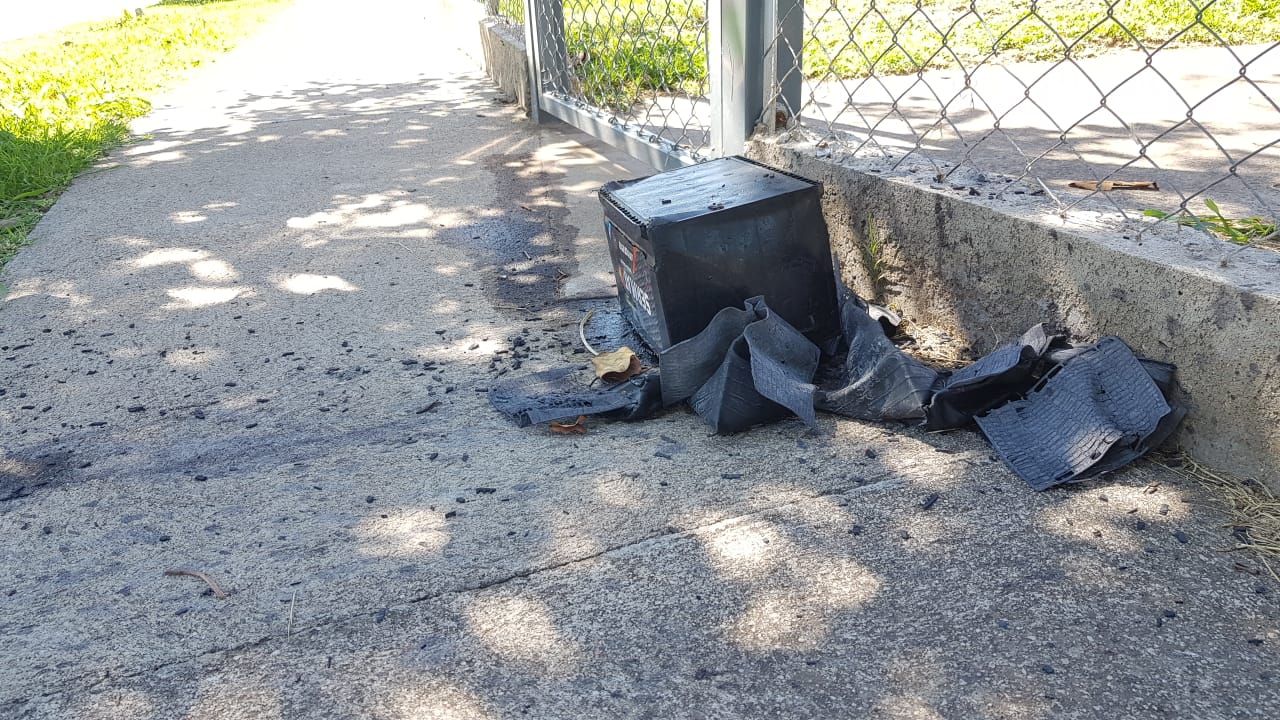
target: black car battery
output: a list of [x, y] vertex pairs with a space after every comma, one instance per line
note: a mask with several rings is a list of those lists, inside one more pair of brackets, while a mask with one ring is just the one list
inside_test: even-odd
[[726, 307], [742, 308], [744, 300], [761, 294], [770, 308], [821, 348], [830, 349], [839, 336], [838, 299], [827, 229], [821, 209], [822, 184], [739, 157], [726, 157], [638, 179], [610, 182], [599, 191], [623, 315], [653, 350], [659, 352], [702, 331], [716, 313]]

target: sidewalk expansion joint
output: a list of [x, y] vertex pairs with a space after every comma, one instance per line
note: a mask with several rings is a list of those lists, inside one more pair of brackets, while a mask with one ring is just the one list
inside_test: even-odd
[[[892, 476], [872, 483], [859, 482], [815, 492], [800, 498], [768, 506], [683, 530], [670, 526], [635, 540], [611, 546], [592, 554], [530, 569], [516, 571], [495, 580], [438, 592], [413, 598], [397, 606], [401, 608], [455, 595], [463, 595], [502, 586], [516, 580], [538, 576], [548, 572], [594, 561], [602, 557], [649, 545], [655, 545], [668, 539], [690, 537], [747, 519], [775, 512], [780, 509], [830, 496], [896, 490], [904, 486], [902, 477]], [[278, 640], [287, 640], [294, 635], [325, 629], [365, 617], [368, 612], [335, 617], [313, 624], [295, 627], [291, 635], [266, 635], [227, 647], [215, 648], [153, 664], [120, 674], [114, 674], [109, 670], [92, 680], [86, 675], [74, 680], [85, 683], [79, 690], [90, 690], [108, 680], [127, 680], [168, 668], [190, 664], [213, 655], [228, 654], [250, 649]], [[75, 691], [64, 686], [32, 696], [36, 698], [49, 698]], [[16, 706], [29, 702], [31, 698], [16, 698], [5, 703]]]

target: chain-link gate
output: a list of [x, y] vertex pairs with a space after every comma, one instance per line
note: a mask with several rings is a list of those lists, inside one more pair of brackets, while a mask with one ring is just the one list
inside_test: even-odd
[[708, 55], [707, 0], [528, 0], [525, 13], [533, 20], [528, 34], [535, 61], [533, 68], [538, 110], [570, 123], [659, 167], [672, 167], [699, 161], [711, 155]]
[[[773, 65], [792, 67], [795, 57], [769, 51], [780, 8], [799, 0], [525, 0], [522, 15], [532, 20], [526, 24], [536, 111], [557, 117], [664, 170], [719, 156], [740, 153], [762, 114]], [[799, 82], [789, 84], [798, 103]]]

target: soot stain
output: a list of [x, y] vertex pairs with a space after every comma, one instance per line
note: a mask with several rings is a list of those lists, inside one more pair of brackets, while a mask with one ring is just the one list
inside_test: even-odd
[[68, 478], [72, 464], [72, 452], [66, 449], [47, 447], [31, 449], [27, 451], [6, 457], [0, 457], [0, 502], [6, 502], [29, 496], [39, 489], [54, 487], [64, 483]]
[[502, 311], [518, 312], [545, 307], [559, 300], [562, 284], [577, 269], [573, 246], [580, 230], [569, 222], [564, 190], [557, 186], [555, 176], [539, 169], [539, 163], [530, 155], [497, 154], [487, 157], [482, 164], [491, 174], [496, 192], [490, 202], [500, 213], [446, 233], [445, 241], [466, 251], [474, 262], [477, 280], [488, 299]]

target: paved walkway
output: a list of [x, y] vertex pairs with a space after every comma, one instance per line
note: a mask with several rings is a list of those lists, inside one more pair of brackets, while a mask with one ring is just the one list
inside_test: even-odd
[[[601, 277], [594, 186], [642, 170], [564, 130], [533, 128], [492, 89], [474, 65], [475, 25], [422, 4], [377, 0], [360, 4], [301, 2], [258, 37], [173, 94], [137, 130], [150, 134], [76, 182], [0, 279], [9, 286], [0, 325], [0, 716], [26, 718], [1050, 718], [1273, 718], [1280, 714], [1280, 589], [1251, 557], [1218, 552], [1233, 541], [1198, 486], [1149, 465], [1069, 490], [1035, 494], [1010, 475], [972, 432], [928, 435], [899, 427], [823, 418], [819, 433], [789, 421], [733, 437], [710, 436], [694, 415], [677, 409], [642, 424], [595, 422], [583, 437], [516, 428], [489, 410], [482, 390], [500, 374], [580, 363], [576, 323], [586, 309], [599, 312], [595, 345], [615, 344], [616, 315]], [[174, 568], [205, 572], [230, 595], [218, 600], [198, 577], [165, 575]]]

